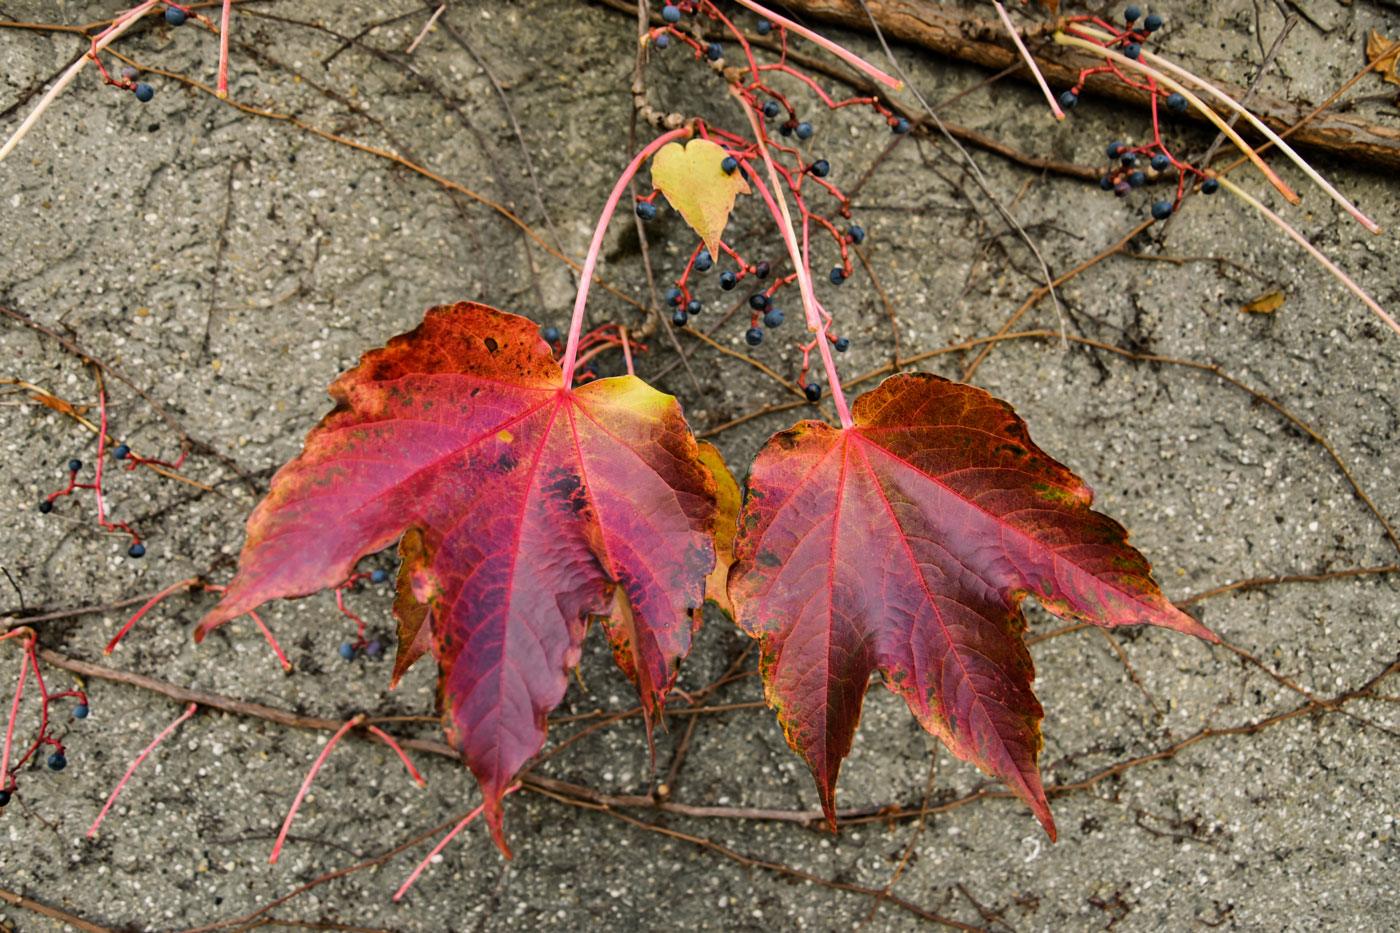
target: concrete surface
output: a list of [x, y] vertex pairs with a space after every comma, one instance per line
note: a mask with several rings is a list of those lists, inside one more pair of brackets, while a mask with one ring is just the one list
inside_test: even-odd
[[[0, 298], [126, 372], [194, 436], [260, 477], [291, 456], [327, 405], [324, 387], [363, 351], [413, 327], [430, 304], [476, 298], [562, 327], [574, 292], [569, 270], [537, 249], [538, 298], [519, 234], [490, 210], [375, 156], [230, 107], [158, 74], [147, 106], [83, 74], [0, 170]], [[986, 798], [929, 817], [894, 893], [927, 910], [985, 930], [1394, 930], [1400, 927], [1400, 707], [1367, 699], [1244, 734], [1222, 735], [1051, 799], [1062, 837], [1052, 845], [1020, 803]], [[315, 784], [279, 864], [266, 864], [272, 837], [325, 734], [202, 711], [144, 763], [93, 842], [82, 835], [127, 763], [181, 707], [141, 689], [90, 679], [91, 718], [57, 717], [68, 769], [27, 768], [0, 825], [0, 886], [116, 929], [168, 930], [228, 921], [472, 808], [479, 796], [460, 765], [418, 754], [429, 788], [419, 791], [385, 749], [353, 741], [336, 750]], [[1234, 580], [1395, 564], [1397, 551], [1324, 450], [1274, 411], [1208, 373], [1036, 340], [1001, 344], [974, 379], [1021, 410], [1039, 443], [1087, 479], [1177, 600]], [[1384, 516], [1400, 516], [1400, 340], [1278, 233], [1223, 195], [1190, 203], [1164, 243], [1155, 229], [1134, 242], [1135, 253], [1192, 258], [1176, 264], [1114, 256], [1062, 289], [1072, 334], [1213, 365], [1282, 403], [1329, 440]], [[274, 909], [275, 918], [399, 930], [842, 930], [861, 924], [872, 899], [772, 873], [596, 813], [522, 792], [507, 807], [516, 860], [506, 863], [477, 826], [453, 843], [400, 904], [389, 899], [426, 847], [321, 886]], [[93, 458], [93, 435], [66, 416], [13, 393], [0, 397], [0, 559], [33, 607], [101, 604], [153, 591], [196, 572], [226, 583], [253, 499], [216, 459], [193, 455], [181, 473], [218, 488], [213, 495], [144, 471], [107, 473], [109, 508], [150, 539], [142, 561], [96, 526], [90, 496], [40, 516], [34, 504], [65, 482], [69, 457]], [[402, 68], [351, 47], [321, 31], [239, 14], [231, 72], [232, 98], [414, 159], [518, 212], [551, 240], [506, 114], [481, 68], [441, 29], [427, 36], [412, 65], [452, 97], [457, 113]], [[579, 258], [626, 151], [633, 21], [589, 2], [457, 3], [446, 15], [507, 88], [563, 251]], [[1070, 784], [1198, 733], [1247, 725], [1296, 708], [1304, 699], [1227, 650], [1159, 630], [1117, 634], [1142, 690], [1098, 631], [1080, 631], [1035, 644], [1047, 784]], [[907, 355], [993, 332], [1036, 284], [1030, 256], [999, 224], [939, 142], [897, 147], [854, 202]], [[328, 594], [265, 608], [296, 669], [285, 677], [245, 619], [196, 648], [190, 630], [215, 597], [179, 595], [151, 612], [103, 665], [326, 718], [431, 711], [433, 673], [425, 661], [391, 694], [387, 662], [336, 657], [352, 628]], [[1394, 659], [1400, 643], [1400, 577], [1382, 574], [1234, 592], [1195, 605], [1209, 627], [1325, 698], [1356, 689]], [[766, 709], [701, 717], [673, 794], [681, 803], [790, 810], [815, 806], [814, 786]], [[776, 821], [665, 818], [640, 810], [628, 814], [838, 882], [882, 889], [916, 830], [913, 822], [849, 826], [837, 838]], [[890, 693], [875, 687], [839, 792], [842, 807], [917, 806], [934, 762], [933, 803], [948, 803], [982, 785], [976, 770], [939, 752]], [[1099, 252], [1144, 218], [1151, 192], [1127, 200], [976, 153], [994, 188], [1033, 232], [1057, 273]], [[1088, 101], [1058, 127], [1026, 87], [1004, 83], [968, 95], [945, 115], [1032, 152], [1102, 166], [1105, 142], [1147, 134], [1145, 116]], [[1306, 201], [1286, 215], [1388, 308], [1400, 305], [1395, 240], [1400, 192], [1393, 179], [1325, 163], [1319, 166], [1388, 230], [1372, 238], [1287, 169]], [[1291, 37], [1266, 89], [1319, 101], [1362, 64], [1366, 31], [1400, 35], [1395, 7], [1313, 1]], [[1171, 6], [1161, 47], [1191, 66], [1249, 81], [1283, 20], [1273, 5], [1232, 1]], [[767, 377], [684, 336], [701, 389], [678, 369], [661, 380], [701, 431], [785, 396]], [[540, 771], [608, 793], [645, 793], [651, 777], [642, 729], [629, 720], [574, 742]], [[14, 106], [79, 52], [75, 37], [0, 28], [0, 128], [7, 136], [36, 99]], [[419, 32], [428, 13], [412, 2], [249, 3], [248, 8], [352, 33], [399, 13], [364, 40], [397, 53]], [[92, 374], [51, 339], [0, 321], [1, 373], [93, 407]], [[867, 111], [822, 112], [797, 90], [837, 184], [850, 187], [891, 139]], [[861, 272], [828, 301], [853, 345], [842, 372], [860, 373], [890, 359], [889, 319]], [[159, 25], [117, 44], [140, 63], [213, 83], [217, 44], [206, 31]], [[718, 79], [673, 47], [650, 70], [657, 105], [733, 122]], [[594, 639], [559, 715], [630, 707], [631, 690]], [[179, 438], [125, 385], [112, 386], [112, 432], [148, 456], [175, 457]], [[129, 609], [41, 624], [45, 646], [94, 661]], [[715, 680], [745, 642], [723, 618], [710, 618], [681, 677], [688, 690]], [[629, 217], [614, 223], [603, 275], [640, 299], [646, 283]], [[0, 2], [0, 19], [84, 23], [113, 13], [115, 3]], [[896, 49], [929, 98], [942, 101], [984, 74]], [[693, 240], [666, 209], [648, 231], [657, 276], [677, 275]], [[715, 439], [738, 472], [765, 439], [802, 411], [756, 419]], [[748, 203], [730, 226], [746, 254], [776, 257], [777, 241]], [[1393, 87], [1368, 79], [1352, 92], [1374, 121], [1396, 123]], [[791, 326], [752, 354], [790, 379], [798, 366]], [[348, 597], [380, 637], [391, 635], [387, 587]], [[866, 929], [903, 931], [930, 923], [885, 902]], [[59, 922], [0, 904], [9, 929], [53, 930]], [[592, 320], [637, 320], [619, 299], [597, 291]], [[1273, 315], [1242, 314], [1239, 305], [1278, 287], [1287, 300]], [[11, 696], [20, 652], [0, 646], [0, 696]], [[638, 368], [654, 374], [675, 357], [659, 333]], [[663, 778], [686, 720], [676, 718], [656, 749]], [[720, 689], [717, 704], [761, 698], [756, 678]], [[1176, 126], [1172, 138], [1199, 154], [1211, 137]], [[954, 377], [968, 357], [952, 354], [922, 365]], [[1052, 308], [1037, 306], [1025, 325], [1058, 328]], [[715, 338], [744, 352], [737, 316]], [[25, 705], [16, 735], [33, 737], [37, 707]], [[46, 666], [49, 684], [66, 689], [73, 677]], [[1057, 624], [1031, 607], [1033, 632]], [[868, 38], [844, 37], [874, 58]], [[552, 743], [582, 727], [557, 725]]]

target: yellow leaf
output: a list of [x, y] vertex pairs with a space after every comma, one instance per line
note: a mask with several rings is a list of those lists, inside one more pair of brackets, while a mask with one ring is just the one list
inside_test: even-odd
[[1382, 76], [1383, 80], [1389, 83], [1400, 84], [1400, 70], [1397, 70], [1400, 65], [1400, 41], [1395, 42], [1385, 39], [1377, 30], [1373, 29], [1368, 33], [1366, 50], [1368, 59]]
[[749, 187], [739, 171], [727, 175], [720, 166], [726, 151], [716, 143], [702, 139], [692, 139], [683, 147], [678, 143], [670, 143], [657, 152], [652, 161], [652, 182], [702, 239], [713, 256], [720, 256], [719, 243], [736, 197], [740, 193], [749, 193]]
[[734, 608], [728, 596], [727, 585], [729, 570], [734, 561], [734, 540], [737, 529], [737, 519], [741, 504], [741, 497], [739, 487], [717, 448], [707, 441], [699, 441], [699, 462], [710, 471], [716, 482], [716, 500], [717, 510], [714, 537], [716, 561], [715, 568], [706, 579], [705, 598], [713, 602], [732, 619], [734, 615]]
[[1241, 311], [1251, 313], [1271, 313], [1277, 310], [1285, 302], [1282, 292], [1276, 290], [1259, 297], [1243, 305]]

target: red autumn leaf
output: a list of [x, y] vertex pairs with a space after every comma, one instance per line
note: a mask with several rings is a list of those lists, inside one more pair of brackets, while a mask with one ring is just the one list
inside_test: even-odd
[[307, 437], [304, 452], [275, 475], [270, 493], [251, 516], [237, 574], [220, 604], [200, 625], [196, 637], [272, 598], [304, 596], [344, 581], [362, 556], [386, 547], [405, 531], [398, 605], [401, 637], [396, 676], [429, 646], [440, 666], [439, 697], [446, 734], [479, 780], [493, 834], [503, 850], [501, 797], [522, 766], [542, 747], [547, 712], [559, 703], [580, 653], [587, 617], [606, 611], [620, 588], [633, 612], [624, 638], [633, 676], [649, 716], [659, 709], [691, 642], [693, 619], [713, 564], [714, 484], [675, 400], [631, 376], [599, 380], [571, 390], [533, 322], [480, 305], [462, 303], [430, 310], [419, 328], [368, 354], [330, 387], [337, 406]]
[[923, 373], [894, 376], [856, 401], [850, 430], [808, 420], [771, 438], [755, 461], [739, 526], [729, 587], [740, 627], [761, 642], [765, 690], [792, 747], [806, 760], [817, 781], [822, 806], [834, 829], [834, 792], [840, 765], [849, 752], [870, 676], [879, 670], [889, 688], [905, 699], [920, 724], [957, 754], [1004, 781], [1056, 835], [1037, 767], [1042, 710], [1031, 689], [1034, 667], [1023, 639], [1022, 599], [1029, 594], [1058, 616], [1109, 626], [1150, 623], [1215, 640], [1207, 630], [1166, 601], [1121, 524], [1090, 509], [1093, 494], [1072, 472], [1036, 447], [1012, 407], [980, 390]]

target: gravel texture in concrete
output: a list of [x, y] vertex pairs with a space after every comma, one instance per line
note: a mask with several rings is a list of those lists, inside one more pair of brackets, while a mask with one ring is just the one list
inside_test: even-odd
[[[109, 605], [196, 575], [228, 582], [252, 505], [329, 405], [324, 388], [366, 350], [414, 327], [428, 306], [472, 298], [563, 328], [574, 296], [574, 274], [491, 208], [384, 157], [389, 151], [515, 211], [550, 247], [579, 260], [628, 151], [635, 19], [601, 4], [547, 0], [453, 3], [411, 57], [404, 54], [434, 8], [400, 0], [240, 4], [232, 29], [231, 106], [172, 74], [213, 86], [218, 42], [207, 30], [152, 21], [117, 42], [157, 92], [145, 105], [84, 72], [0, 168], [0, 301], [127, 375], [147, 398], [109, 376], [111, 435], [146, 457], [176, 458], [183, 431], [200, 445], [178, 472], [208, 489], [142, 469], [105, 471], [106, 506], [147, 540], [144, 559], [98, 526], [90, 493], [35, 507], [96, 451], [92, 430], [36, 397], [44, 390], [97, 417], [94, 371], [56, 339], [0, 318], [0, 563], [10, 576], [0, 608]], [[1400, 929], [1400, 674], [1342, 703], [1395, 660], [1400, 646], [1400, 576], [1388, 572], [1240, 588], [1190, 606], [1240, 652], [1162, 630], [1075, 631], [1035, 642], [1036, 690], [1046, 709], [1041, 766], [1061, 835], [1052, 845], [1025, 807], [936, 745], [888, 690], [874, 685], [839, 791], [840, 807], [931, 806], [926, 818], [848, 824], [835, 836], [760, 812], [815, 808], [815, 786], [768, 710], [751, 706], [667, 721], [652, 760], [638, 719], [591, 730], [540, 767], [540, 774], [614, 795], [643, 794], [663, 782], [675, 803], [738, 811], [699, 818], [641, 808], [600, 811], [522, 791], [506, 807], [515, 860], [504, 860], [478, 825], [461, 834], [398, 903], [391, 897], [431, 843], [311, 888], [258, 916], [398, 931], [613, 930], [908, 930], [948, 920], [986, 931]], [[1018, 408], [1038, 444], [1075, 470], [1128, 529], [1174, 601], [1248, 578], [1325, 574], [1397, 564], [1397, 547], [1376, 515], [1400, 516], [1400, 338], [1252, 210], [1222, 195], [1189, 201], [1165, 236], [1157, 225], [1029, 311], [1017, 328], [1060, 330], [1154, 359], [1037, 338], [999, 343], [971, 379]], [[414, 751], [428, 787], [419, 790], [385, 747], [347, 740], [318, 775], [277, 865], [267, 855], [293, 795], [329, 733], [203, 707], [143, 763], [93, 840], [83, 834], [131, 760], [184, 704], [136, 686], [84, 677], [92, 715], [76, 721], [59, 700], [52, 729], [68, 750], [65, 771], [27, 764], [0, 822], [0, 887], [111, 929], [176, 930], [239, 921], [319, 877], [375, 857], [477, 806], [480, 794], [460, 763]], [[899, 144], [868, 109], [825, 110], [803, 85], [776, 78], [817, 131], [803, 150], [831, 161], [831, 180], [854, 196], [871, 270], [819, 293], [853, 347], [840, 361], [848, 375], [995, 332], [1038, 284], [1039, 268], [942, 141], [922, 134]], [[217, 597], [182, 591], [149, 612], [109, 658], [102, 649], [136, 605], [34, 623], [44, 648], [177, 685], [324, 719], [432, 713], [435, 673], [426, 659], [391, 693], [388, 659], [337, 656], [354, 629], [328, 593], [263, 609], [294, 667], [285, 675], [246, 617], [195, 646], [191, 629]], [[1171, 187], [1160, 180], [1124, 199], [972, 149], [973, 158], [1059, 275], [1119, 241]], [[1371, 237], [1289, 167], [1279, 169], [1305, 200], [1290, 208], [1245, 170], [1231, 175], [1278, 209], [1387, 308], [1400, 306], [1395, 240], [1400, 194], [1394, 178], [1325, 162], [1318, 166], [1387, 230]], [[1148, 115], [1088, 99], [1057, 126], [1031, 87], [1004, 81], [970, 92], [942, 114], [1029, 153], [1105, 168], [1104, 145], [1150, 134]], [[1400, 37], [1395, 6], [1311, 1], [1262, 85], [1271, 94], [1320, 102], [1363, 64], [1367, 31]], [[639, 355], [638, 373], [679, 398], [698, 433], [795, 396], [753, 367], [681, 333], [693, 380], [659, 330]], [[1274, 4], [1181, 2], [1167, 9], [1160, 50], [1202, 73], [1251, 82], [1284, 19]], [[0, 135], [7, 136], [83, 46], [78, 36], [0, 27]], [[734, 128], [738, 117], [718, 77], [675, 42], [648, 69], [652, 103]], [[595, 632], [558, 717], [631, 709], [636, 697]], [[784, 327], [750, 350], [746, 307], [713, 332], [714, 341], [795, 381], [801, 360], [796, 297]], [[691, 692], [720, 679], [748, 642], [725, 618], [711, 612], [679, 680]], [[635, 301], [649, 300], [640, 240], [625, 211], [611, 226], [599, 274]], [[984, 81], [986, 73], [896, 46], [899, 61], [933, 102]], [[682, 271], [695, 237], [665, 207], [646, 230], [651, 265], [663, 287]], [[760, 416], [713, 437], [739, 476], [768, 435], [816, 412], [809, 407]], [[117, 3], [0, 2], [0, 20], [85, 23], [113, 15]], [[742, 199], [729, 230], [744, 255], [778, 261], [780, 244], [754, 203]], [[391, 587], [363, 585], [345, 598], [376, 638], [392, 645]], [[1396, 126], [1395, 88], [1371, 75], [1347, 94], [1374, 123]], [[62, 921], [0, 902], [1, 923], [20, 931], [61, 929]], [[596, 289], [590, 320], [640, 324], [637, 310]], [[711, 705], [753, 704], [763, 693], [752, 675], [718, 688]], [[1182, 154], [1200, 156], [1213, 136], [1171, 121], [1164, 132]], [[712, 270], [700, 280], [707, 329], [731, 306]], [[0, 703], [12, 696], [21, 655], [14, 639], [0, 645]], [[32, 676], [14, 729], [19, 749], [38, 733]], [[957, 378], [973, 354], [953, 351], [908, 366]], [[598, 723], [584, 717], [553, 725], [550, 748]], [[1242, 313], [1245, 302], [1277, 290], [1284, 301], [1273, 313]], [[49, 689], [71, 689], [75, 675], [43, 662]], [[876, 62], [883, 54], [869, 36], [837, 35]], [[431, 721], [384, 727], [440, 741]], [[1028, 604], [1033, 636], [1062, 624]], [[839, 260], [829, 240], [815, 251], [819, 274]], [[390, 550], [364, 560], [362, 570], [396, 566]], [[597, 358], [604, 376], [622, 372], [620, 353]], [[1377, 510], [1359, 500], [1324, 439]], [[249, 474], [256, 495], [211, 450]]]

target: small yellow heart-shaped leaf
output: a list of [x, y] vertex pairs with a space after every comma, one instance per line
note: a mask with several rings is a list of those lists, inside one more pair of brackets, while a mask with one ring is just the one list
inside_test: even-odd
[[1270, 314], [1274, 312], [1284, 304], [1284, 296], [1282, 292], [1275, 290], [1252, 300], [1243, 305], [1241, 311], [1248, 313]]
[[678, 143], [671, 143], [658, 150], [652, 161], [652, 185], [662, 192], [672, 207], [678, 211], [704, 242], [712, 255], [718, 257], [720, 240], [737, 195], [751, 191], [740, 171], [727, 175], [720, 166], [726, 154], [721, 146], [708, 140], [692, 139], [683, 147]]

